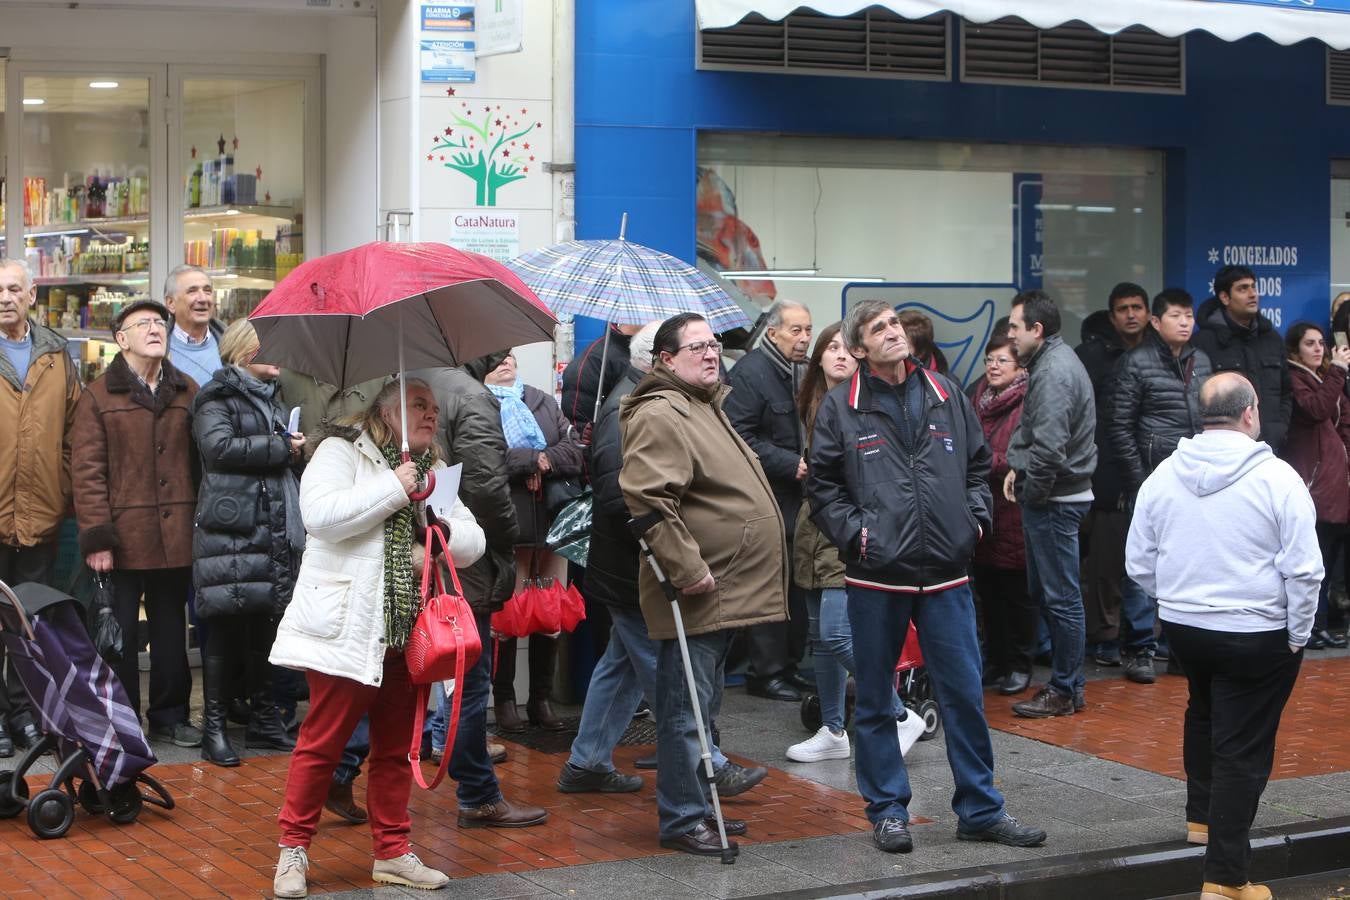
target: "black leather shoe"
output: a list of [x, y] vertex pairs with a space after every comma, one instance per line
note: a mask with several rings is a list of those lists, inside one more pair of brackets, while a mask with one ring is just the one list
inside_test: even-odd
[[794, 669], [782, 676], [787, 683], [801, 691], [811, 692], [815, 691], [816, 687], [815, 683]]
[[1005, 696], [1009, 696], [1021, 693], [1027, 690], [1031, 683], [1031, 673], [1013, 671], [1005, 675], [998, 686], [998, 693]]
[[747, 694], [767, 699], [796, 702], [800, 702], [802, 698], [801, 691], [782, 676], [776, 676], [766, 679], [748, 680], [746, 684]]
[[879, 850], [890, 853], [907, 853], [913, 850], [913, 841], [905, 821], [898, 818], [885, 818], [874, 824], [873, 839], [874, 843]]
[[964, 831], [958, 824], [957, 836], [959, 840], [993, 842], [1016, 847], [1033, 847], [1044, 843], [1047, 836], [1045, 830], [1022, 824], [1006, 813], [992, 825], [980, 831]]
[[[660, 840], [660, 846], [667, 849], [673, 849], [699, 856], [720, 856], [722, 852], [719, 835], [715, 829], [711, 829], [704, 823], [700, 823], [690, 831], [676, 838]], [[738, 854], [738, 845], [733, 841], [728, 841], [730, 851], [734, 854]]]
[[643, 786], [643, 780], [640, 776], [624, 774], [614, 770], [602, 773], [582, 769], [567, 762], [564, 766], [556, 782], [557, 791], [564, 793], [625, 793], [639, 791]]
[[1336, 648], [1334, 649], [1345, 649], [1349, 643], [1345, 637], [1340, 637], [1334, 634], [1325, 628], [1314, 630], [1308, 646], [1312, 646], [1312, 640], [1315, 639], [1320, 642], [1320, 646], [1314, 649]]
[[15, 747], [13, 742], [4, 723], [0, 721], [0, 758], [12, 758], [15, 752]]
[[634, 763], [635, 768], [642, 770], [655, 770], [657, 767], [657, 757], [655, 753], [650, 755], [638, 758]]
[[[723, 823], [725, 831], [728, 836], [741, 836], [746, 834], [748, 829], [747, 824], [744, 820], [724, 818]], [[705, 825], [716, 837], [717, 831], [717, 823], [715, 818], [709, 818], [704, 820]]]
[[1305, 649], [1310, 650], [1319, 650], [1326, 649], [1329, 645], [1326, 640], [1322, 638], [1316, 629], [1310, 635], [1309, 639], [1305, 645]]
[[733, 762], [728, 761], [726, 765], [716, 772], [714, 778], [720, 797], [733, 797], [748, 791], [763, 781], [769, 771], [765, 767], [759, 766], [751, 768], [745, 768]]
[[42, 738], [42, 733], [33, 722], [28, 722], [18, 729], [16, 737], [18, 746], [26, 750], [31, 748], [37, 744]]

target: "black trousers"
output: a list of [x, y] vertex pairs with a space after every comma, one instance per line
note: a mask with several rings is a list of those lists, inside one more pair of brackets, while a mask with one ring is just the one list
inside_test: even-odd
[[1040, 610], [1039, 603], [1032, 599], [1028, 590], [1026, 571], [1001, 569], [990, 566], [974, 566], [975, 587], [984, 625], [985, 665], [1000, 675], [1015, 672], [1031, 674]]
[[1314, 622], [1314, 629], [1326, 629], [1329, 624], [1329, 601], [1331, 581], [1331, 573], [1337, 552], [1347, 533], [1346, 524], [1318, 521], [1315, 527], [1325, 572]]
[[[788, 620], [746, 627], [743, 632], [749, 668], [748, 677], [766, 680], [795, 670], [804, 657], [808, 642], [809, 625], [805, 591], [789, 575], [788, 596]], [[791, 558], [790, 551], [787, 557], [790, 566]]]
[[1174, 657], [1181, 663], [1189, 683], [1189, 703], [1185, 714], [1183, 756], [1187, 779], [1186, 820], [1209, 825], [1209, 834], [1204, 866], [1204, 881], [1237, 887], [1248, 882], [1251, 855], [1249, 831], [1272, 768], [1279, 720], [1296, 680], [1304, 653], [1290, 653], [1285, 629], [1253, 633], [1229, 633], [1163, 622]]
[[[25, 582], [36, 582], [53, 586], [57, 553], [57, 543], [53, 541], [30, 547], [0, 545], [0, 580], [12, 587]], [[0, 727], [7, 719], [11, 727], [17, 729], [34, 722], [34, 712], [15, 668], [7, 663], [7, 656], [3, 643], [0, 643], [0, 669], [3, 673], [3, 688], [0, 692]]]
[[144, 715], [152, 728], [168, 728], [188, 720], [192, 678], [186, 654], [186, 606], [191, 574], [190, 567], [156, 570], [115, 570], [112, 575], [116, 617], [124, 635], [123, 659], [112, 667], [127, 693], [131, 705], [139, 714], [142, 710], [137, 645], [139, 610], [143, 596], [148, 628], [150, 660], [149, 703]]
[[1120, 615], [1123, 600], [1120, 587], [1121, 580], [1125, 575], [1125, 546], [1132, 514], [1123, 511], [1091, 509], [1084, 521], [1086, 556], [1082, 564], [1081, 585], [1085, 615], [1086, 640], [1089, 647], [1099, 643], [1114, 643], [1119, 637]]

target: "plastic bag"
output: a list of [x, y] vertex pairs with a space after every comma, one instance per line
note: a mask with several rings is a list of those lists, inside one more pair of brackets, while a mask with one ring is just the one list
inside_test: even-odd
[[96, 649], [109, 664], [121, 661], [123, 652], [123, 636], [121, 628], [114, 614], [113, 589], [107, 578], [100, 574], [96, 574], [94, 594], [89, 609], [89, 629]]

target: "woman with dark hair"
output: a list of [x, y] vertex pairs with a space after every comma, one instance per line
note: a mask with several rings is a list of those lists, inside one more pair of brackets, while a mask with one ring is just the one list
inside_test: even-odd
[[[1313, 323], [1301, 322], [1292, 325], [1284, 338], [1293, 389], [1293, 410], [1283, 457], [1301, 475], [1312, 496], [1317, 515], [1316, 529], [1325, 569], [1330, 570], [1350, 518], [1350, 463], [1347, 456], [1347, 440], [1350, 436], [1350, 413], [1345, 392], [1346, 374], [1350, 364], [1350, 348], [1334, 345], [1328, 355], [1324, 332]], [[1346, 648], [1348, 639], [1330, 632], [1328, 618], [1330, 577], [1324, 577], [1318, 607], [1307, 649]]]
[[899, 313], [899, 319], [910, 345], [911, 359], [928, 369], [944, 374], [948, 374], [948, 363], [943, 353], [936, 343], [933, 323], [930, 317], [916, 309], [910, 308]]
[[[419, 694], [410, 679], [404, 652], [422, 603], [420, 577], [424, 552], [416, 533], [427, 525], [425, 504], [411, 500], [432, 468], [443, 467], [435, 441], [439, 410], [427, 383], [410, 378], [406, 383], [406, 417], [401, 413], [397, 380], [386, 386], [350, 429], [333, 430], [315, 452], [301, 480], [299, 502], [308, 537], [292, 600], [278, 628], [271, 662], [304, 671], [310, 688], [310, 705], [291, 758], [279, 822], [281, 833], [273, 896], [296, 899], [307, 895], [308, 852], [343, 748], [362, 716], [368, 715], [370, 738], [368, 807], [374, 847], [373, 881], [425, 889], [443, 888], [449, 877], [423, 864], [411, 850], [409, 804], [412, 780], [408, 751]], [[486, 546], [483, 530], [459, 500], [442, 524], [454, 565], [464, 567], [479, 559]], [[404, 418], [411, 460], [399, 459]]]
[[[519, 380], [514, 353], [507, 353], [488, 370], [483, 383], [499, 401], [502, 425], [507, 444], [507, 468], [520, 536], [516, 549], [517, 592], [535, 574], [563, 583], [567, 581], [567, 560], [547, 550], [546, 537], [552, 519], [546, 499], [547, 482], [580, 475], [584, 456], [575, 432], [552, 396]], [[549, 635], [533, 634], [528, 644], [529, 698], [526, 706], [528, 722], [548, 730], [562, 730], [567, 726], [553, 713], [550, 703], [556, 656], [556, 641]], [[519, 717], [514, 688], [517, 640], [513, 638], [499, 641], [493, 683], [496, 723], [501, 732], [519, 732], [525, 728]]]
[[[803, 501], [797, 517], [793, 545], [793, 573], [795, 582], [807, 591], [808, 627], [822, 724], [814, 736], [787, 749], [786, 758], [798, 762], [812, 762], [829, 759], [847, 759], [850, 754], [850, 742], [845, 730], [847, 677], [854, 671], [851, 628], [849, 623], [844, 578], [845, 571], [837, 549], [810, 520], [809, 504]], [[798, 395], [798, 409], [807, 433], [807, 458], [817, 411], [825, 394], [851, 379], [859, 364], [845, 346], [839, 322], [820, 331]], [[899, 724], [902, 754], [908, 751], [923, 730], [922, 718], [912, 714]], [[897, 696], [895, 712], [899, 715], [902, 707]]]
[[996, 684], [1000, 695], [1019, 694], [1029, 686], [1039, 610], [1028, 593], [1025, 550], [1019, 506], [1007, 500], [1000, 488], [1010, 468], [1007, 459], [1008, 444], [1019, 426], [1027, 384], [1027, 371], [1018, 364], [1017, 354], [1006, 332], [996, 333], [985, 349], [985, 376], [972, 399], [993, 458], [989, 477], [993, 498], [993, 530], [978, 543], [974, 556], [974, 576], [984, 624], [986, 685]]

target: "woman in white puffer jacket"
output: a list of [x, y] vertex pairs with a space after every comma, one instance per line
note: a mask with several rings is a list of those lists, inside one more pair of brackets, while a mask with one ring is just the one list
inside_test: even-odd
[[[407, 755], [417, 699], [403, 651], [421, 603], [420, 584], [423, 550], [415, 535], [426, 525], [425, 506], [409, 500], [430, 469], [444, 467], [434, 443], [439, 410], [426, 383], [407, 381], [408, 438], [413, 460], [399, 461], [401, 424], [397, 381], [382, 389], [354, 431], [333, 434], [318, 447], [303, 476], [299, 503], [308, 537], [293, 597], [280, 624], [270, 657], [271, 663], [305, 671], [310, 690], [310, 706], [292, 756], [279, 823], [281, 852], [274, 884], [276, 897], [306, 897], [307, 855], [342, 749], [361, 717], [369, 715], [371, 745], [367, 802], [374, 844], [373, 880], [426, 889], [444, 886], [447, 876], [422, 864], [411, 850], [408, 806], [412, 777]], [[458, 500], [448, 521], [442, 521], [455, 566], [474, 563], [486, 549], [483, 530]]]

